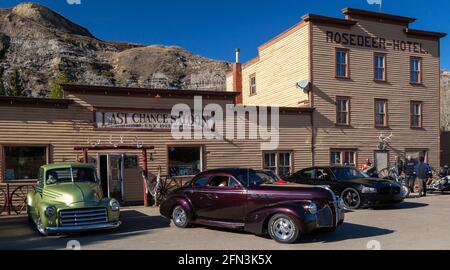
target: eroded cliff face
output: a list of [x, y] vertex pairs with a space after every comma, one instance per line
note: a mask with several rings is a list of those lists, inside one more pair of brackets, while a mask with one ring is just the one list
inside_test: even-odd
[[49, 92], [49, 83], [57, 74], [59, 70], [63, 70], [67, 73], [79, 84], [133, 87], [156, 87], [161, 88], [225, 90], [225, 74], [232, 68], [229, 63], [208, 59], [191, 53], [179, 47], [171, 46], [144, 46], [137, 44], [114, 42], [105, 42], [94, 37], [87, 29], [76, 24], [44, 6], [32, 3], [23, 3], [11, 9], [0, 9], [0, 65], [5, 71], [5, 83], [14, 68], [18, 68], [23, 78], [26, 88], [31, 91], [33, 96], [44, 95]]

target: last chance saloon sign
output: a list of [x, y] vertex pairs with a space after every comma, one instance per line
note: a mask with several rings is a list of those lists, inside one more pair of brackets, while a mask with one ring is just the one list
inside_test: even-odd
[[201, 115], [173, 115], [169, 112], [105, 112], [97, 111], [95, 114], [95, 127], [101, 129], [142, 129], [171, 130], [173, 125], [195, 128], [209, 126], [213, 125], [214, 119], [207, 119]]

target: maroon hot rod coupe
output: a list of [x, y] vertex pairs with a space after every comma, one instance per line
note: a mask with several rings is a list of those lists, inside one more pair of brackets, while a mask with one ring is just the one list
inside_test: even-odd
[[306, 234], [319, 229], [333, 231], [344, 222], [344, 208], [343, 201], [337, 198], [331, 190], [325, 187], [314, 187], [295, 184], [284, 184], [274, 183], [260, 177], [257, 172], [251, 169], [218, 169], [205, 172], [198, 175], [186, 186], [172, 192], [162, 204], [160, 208], [161, 215], [172, 220], [177, 227], [185, 228], [193, 224], [234, 229], [239, 229], [259, 235], [269, 234], [276, 241], [282, 243], [294, 243], [299, 239], [301, 234]]

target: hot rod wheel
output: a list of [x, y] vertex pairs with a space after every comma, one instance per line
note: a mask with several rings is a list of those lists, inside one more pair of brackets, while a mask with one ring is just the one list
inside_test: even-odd
[[292, 218], [286, 215], [282, 214], [275, 214], [270, 220], [268, 226], [269, 236], [270, 234], [271, 238], [277, 242], [285, 244], [290, 244], [294, 243], [298, 241], [300, 236], [300, 232], [299, 228], [295, 222]]

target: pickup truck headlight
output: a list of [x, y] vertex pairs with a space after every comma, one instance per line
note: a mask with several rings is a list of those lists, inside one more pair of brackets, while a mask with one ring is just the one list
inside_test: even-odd
[[317, 213], [318, 208], [316, 204], [312, 202], [310, 203], [309, 203], [303, 206], [306, 211], [314, 215]]
[[112, 211], [118, 211], [120, 210], [120, 206], [118, 202], [115, 200], [111, 200], [110, 202], [110, 206]]
[[45, 209], [45, 213], [46, 217], [51, 218], [49, 217], [53, 217], [56, 214], [57, 210], [54, 206], [49, 206]]
[[371, 187], [363, 186], [361, 192], [364, 193], [370, 193], [374, 194], [372, 193], [376, 193], [379, 191], [375, 188]]

